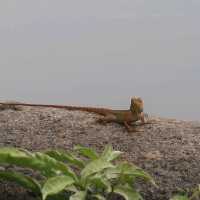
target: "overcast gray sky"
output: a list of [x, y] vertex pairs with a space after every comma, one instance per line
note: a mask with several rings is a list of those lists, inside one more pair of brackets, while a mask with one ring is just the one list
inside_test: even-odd
[[0, 100], [14, 100], [41, 103], [55, 103], [108, 106], [115, 108], [126, 108], [132, 95], [142, 96], [145, 101], [146, 111], [150, 113], [168, 117], [174, 117], [184, 119], [200, 119], [200, 28], [199, 24], [200, 14], [200, 0], [151, 0], [75, 0], [71, 1], [65, 0], [1, 0], [0, 7]]

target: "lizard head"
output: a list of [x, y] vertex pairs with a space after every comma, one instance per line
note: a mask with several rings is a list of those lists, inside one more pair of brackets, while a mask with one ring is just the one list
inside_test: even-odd
[[139, 97], [132, 97], [131, 100], [130, 110], [135, 113], [139, 113], [143, 112], [144, 106], [144, 101]]

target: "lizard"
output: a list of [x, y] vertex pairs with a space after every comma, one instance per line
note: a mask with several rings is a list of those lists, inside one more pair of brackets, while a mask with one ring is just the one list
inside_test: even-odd
[[58, 108], [62, 109], [73, 110], [87, 111], [85, 112], [95, 113], [104, 116], [96, 121], [103, 123], [112, 122], [118, 123], [124, 125], [128, 132], [135, 132], [140, 131], [131, 126], [133, 122], [141, 121], [141, 125], [146, 124], [149, 122], [145, 122], [145, 116], [146, 116], [143, 111], [144, 107], [144, 101], [139, 97], [132, 97], [131, 100], [130, 108], [127, 110], [116, 110], [105, 108], [90, 107], [72, 106], [61, 105], [41, 104], [21, 103], [0, 102], [0, 110], [9, 109], [17, 110], [21, 110], [22, 109], [17, 106], [22, 106], [41, 107]]

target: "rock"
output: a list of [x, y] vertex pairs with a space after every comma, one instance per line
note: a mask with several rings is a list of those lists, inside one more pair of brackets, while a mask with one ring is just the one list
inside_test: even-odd
[[[92, 147], [102, 152], [106, 144], [111, 144], [117, 150], [124, 151], [123, 159], [133, 163], [141, 167], [153, 176], [160, 189], [155, 188], [150, 185], [141, 187], [142, 193], [146, 200], [167, 200], [171, 194], [180, 190], [191, 189], [197, 186], [200, 182], [200, 122], [191, 122], [153, 117], [154, 123], [142, 126], [143, 132], [128, 133], [123, 126], [113, 123], [104, 125], [95, 123], [99, 116], [94, 114], [76, 111], [69, 111], [60, 109], [38, 108], [33, 108], [25, 107], [21, 111], [7, 110], [0, 111], [0, 146], [11, 146], [24, 148], [35, 151], [50, 148], [57, 148], [72, 149], [74, 145], [79, 144]], [[13, 185], [1, 182], [0, 187], [0, 194], [1, 200], [13, 199], [30, 199], [30, 195], [17, 186], [13, 187]]]

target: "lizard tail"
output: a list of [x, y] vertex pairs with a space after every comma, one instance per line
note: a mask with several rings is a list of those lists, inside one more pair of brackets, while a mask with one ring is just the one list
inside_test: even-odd
[[73, 111], [73, 110], [89, 112], [94, 113], [105, 116], [106, 115], [113, 112], [112, 111], [111, 109], [103, 108], [86, 107], [72, 106], [60, 105], [44, 104], [38, 104], [22, 103], [12, 103], [0, 102], [0, 105], [7, 105], [18, 106], [22, 106], [39, 107], [55, 108], [71, 110]]
[[111, 109], [101, 108], [88, 107], [84, 107], [70, 106], [63, 106], [68, 110], [77, 110], [89, 112], [94, 113], [105, 116], [106, 115], [113, 112], [112, 111]]

